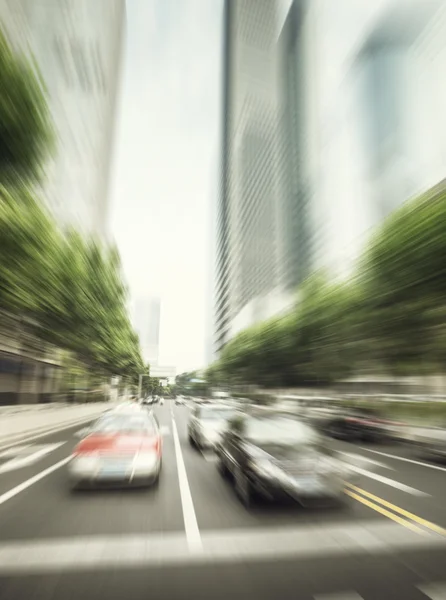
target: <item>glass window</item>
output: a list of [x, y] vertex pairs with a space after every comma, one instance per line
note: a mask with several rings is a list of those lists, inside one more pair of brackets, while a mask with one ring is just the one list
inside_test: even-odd
[[317, 442], [319, 438], [318, 434], [309, 426], [297, 420], [290, 419], [279, 417], [270, 417], [248, 418], [246, 424], [246, 436], [249, 441], [256, 442], [273, 442], [288, 443], [311, 444]]
[[92, 433], [126, 433], [155, 433], [156, 426], [153, 420], [144, 415], [136, 414], [127, 415], [117, 414], [115, 415], [108, 415], [100, 419], [92, 428]]
[[224, 419], [224, 420], [228, 419], [232, 416], [234, 411], [230, 408], [218, 407], [220, 408], [208, 408], [202, 409], [201, 415], [201, 419], [206, 420], [220, 420]]

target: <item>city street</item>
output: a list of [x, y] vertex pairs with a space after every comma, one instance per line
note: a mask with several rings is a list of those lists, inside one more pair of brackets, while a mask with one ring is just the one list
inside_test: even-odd
[[446, 464], [428, 463], [399, 446], [358, 446], [334, 441], [335, 445], [355, 467], [358, 479], [348, 491], [345, 507], [332, 508], [324, 507], [303, 508], [290, 503], [273, 504], [263, 503], [249, 512], [239, 503], [229, 482], [218, 474], [212, 455], [203, 455], [189, 446], [187, 438], [188, 408], [169, 401], [155, 409], [164, 438], [162, 474], [158, 485], [151, 489], [94, 490], [71, 492], [67, 474], [67, 462], [77, 439], [79, 425], [0, 452], [0, 600], [30, 599], [35, 600], [81, 598], [85, 600], [146, 598], [243, 599], [344, 600], [414, 600], [446, 598]]

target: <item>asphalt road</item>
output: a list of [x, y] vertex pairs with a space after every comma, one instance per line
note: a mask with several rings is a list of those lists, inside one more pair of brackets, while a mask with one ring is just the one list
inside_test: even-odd
[[162, 476], [156, 489], [137, 489], [70, 492], [66, 469], [78, 427], [0, 452], [0, 599], [123, 599], [151, 598], [258, 599], [399, 600], [446, 599], [446, 464], [428, 463], [401, 447], [371, 446], [364, 448], [338, 442], [334, 443], [356, 467], [358, 478], [342, 509], [302, 508], [290, 503], [271, 505], [264, 503], [249, 513], [239, 504], [229, 483], [218, 475], [212, 456], [204, 456], [187, 445], [188, 409], [169, 402], [155, 409], [164, 435]]

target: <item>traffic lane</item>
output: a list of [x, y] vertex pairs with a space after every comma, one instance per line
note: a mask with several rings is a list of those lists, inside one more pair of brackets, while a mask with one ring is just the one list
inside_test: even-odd
[[220, 528], [227, 529], [292, 526], [311, 522], [316, 524], [367, 520], [373, 519], [382, 520], [383, 515], [346, 496], [344, 506], [336, 507], [322, 506], [302, 507], [294, 501], [260, 502], [254, 509], [246, 510], [237, 497], [230, 480], [223, 478], [217, 470], [214, 456], [210, 453], [205, 457], [201, 452], [189, 445], [187, 433], [188, 409], [181, 407], [175, 407], [174, 412], [188, 478], [199, 528], [204, 530]]
[[398, 555], [372, 555], [362, 554], [338, 557], [334, 556], [310, 559], [251, 562], [239, 561], [222, 564], [204, 564], [177, 566], [155, 566], [147, 568], [106, 569], [94, 572], [85, 571], [13, 576], [1, 575], [0, 580], [0, 600], [15, 600], [28, 597], [37, 600], [81, 598], [88, 600], [98, 600], [104, 598], [111, 600], [134, 600], [150, 596], [151, 600], [164, 599], [175, 600], [187, 597], [206, 600], [248, 599], [267, 600], [279, 598], [283, 600], [308, 600], [314, 598], [347, 598], [370, 600], [382, 600], [388, 598], [395, 600], [419, 600], [444, 597], [423, 594], [420, 589], [439, 582], [445, 585], [444, 567], [445, 551], [425, 550], [416, 552], [404, 552]]
[[[355, 453], [367, 460], [372, 457], [388, 468], [378, 469], [372, 465], [368, 468], [373, 472], [370, 477], [361, 479], [357, 485], [369, 492], [403, 509], [446, 528], [446, 506], [444, 502], [446, 495], [446, 470], [434, 468], [440, 464], [421, 461], [412, 458], [410, 449], [400, 447], [398, 454], [388, 449], [378, 450], [373, 447], [360, 447], [338, 442], [336, 448], [349, 453]], [[408, 460], [399, 460], [403, 458]]]
[[381, 461], [385, 461], [390, 468], [394, 469], [406, 484], [415, 487], [418, 485], [423, 487], [424, 491], [433, 496], [446, 497], [446, 459], [429, 458], [418, 453], [413, 447], [409, 446], [400, 445], [389, 448], [382, 448], [374, 446], [366, 446], [358, 447], [357, 451], [363, 455]]
[[[71, 491], [67, 465], [63, 466], [9, 500], [0, 506], [0, 540], [28, 539], [90, 535], [172, 531], [184, 531], [174, 449], [171, 435], [165, 433], [163, 447], [163, 461], [159, 484], [150, 488], [94, 489], [75, 492]], [[61, 450], [65, 457], [69, 455], [77, 440], [73, 438], [72, 442], [66, 444]], [[56, 456], [51, 459], [56, 460], [60, 456]], [[22, 474], [20, 482], [25, 480]]]
[[6, 450], [0, 452], [0, 467], [13, 459], [22, 455], [20, 448], [27, 446], [29, 450], [29, 456], [47, 446], [59, 444], [61, 445], [49, 452], [31, 464], [5, 472], [0, 472], [0, 496], [21, 483], [40, 472], [44, 469], [70, 455], [73, 448], [79, 440], [74, 434], [95, 421], [95, 418], [80, 425], [78, 424], [68, 429], [50, 434], [36, 440], [23, 441], [12, 446]]

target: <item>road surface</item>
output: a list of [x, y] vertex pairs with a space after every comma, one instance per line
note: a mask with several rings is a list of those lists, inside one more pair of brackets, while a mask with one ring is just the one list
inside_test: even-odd
[[365, 448], [334, 442], [356, 464], [358, 480], [344, 509], [304, 509], [292, 504], [261, 505], [249, 513], [238, 502], [229, 483], [219, 476], [211, 455], [204, 456], [188, 446], [187, 438], [188, 408], [168, 402], [155, 409], [164, 435], [163, 469], [158, 488], [147, 490], [115, 490], [70, 493], [66, 470], [71, 450], [77, 441], [74, 435], [79, 426], [28, 443], [23, 443], [0, 453], [0, 600], [98, 599], [214, 599], [371, 600], [438, 600], [446, 598], [446, 465], [418, 460], [404, 448], [376, 446]]

